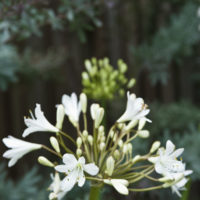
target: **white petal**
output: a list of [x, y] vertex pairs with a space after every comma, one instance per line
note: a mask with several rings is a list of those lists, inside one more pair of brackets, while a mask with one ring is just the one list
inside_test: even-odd
[[77, 160], [73, 154], [71, 154], [67, 153], [63, 155], [63, 161], [66, 165], [67, 166], [71, 167], [69, 168], [73, 167], [74, 168], [77, 164]]
[[99, 168], [93, 163], [89, 163], [91, 164], [87, 164], [83, 166], [84, 170], [85, 171], [89, 174], [93, 176], [97, 175], [99, 171]]
[[156, 163], [155, 166], [155, 171], [160, 174], [164, 174], [166, 171], [166, 170], [160, 163]]
[[180, 156], [183, 152], [184, 150], [184, 148], [180, 148], [176, 150], [171, 154], [171, 157], [176, 158]]
[[61, 187], [63, 191], [69, 191], [73, 188], [77, 181], [78, 176], [78, 172], [79, 173], [77, 169], [75, 169], [70, 173], [69, 174], [69, 175], [65, 177], [61, 183]]
[[85, 158], [83, 156], [79, 158], [78, 161], [80, 163], [83, 165], [85, 165]]
[[128, 195], [129, 192], [127, 187], [121, 183], [122, 182], [116, 181], [111, 179], [111, 182], [113, 186], [119, 193], [124, 195]]
[[175, 146], [169, 139], [166, 144], [166, 154], [168, 155], [170, 154], [174, 151], [175, 147]]
[[68, 173], [68, 167], [67, 169], [65, 165], [57, 165], [55, 168], [56, 171], [63, 173]]
[[83, 171], [84, 170], [79, 170], [78, 181], [78, 186], [81, 187], [84, 185], [85, 181], [85, 177]]

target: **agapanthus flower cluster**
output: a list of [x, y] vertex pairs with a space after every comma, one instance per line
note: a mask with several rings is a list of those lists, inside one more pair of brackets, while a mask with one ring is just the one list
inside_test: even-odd
[[[3, 154], [4, 157], [10, 159], [9, 163], [9, 167], [13, 166], [22, 156], [32, 151], [38, 150], [43, 148], [57, 156], [59, 160], [51, 161], [44, 156], [39, 156], [38, 162], [43, 165], [52, 168], [54, 175], [52, 175], [52, 183], [49, 188], [50, 192], [49, 197], [50, 200], [61, 199], [77, 184], [81, 188], [87, 180], [91, 181], [91, 185], [102, 187], [106, 184], [114, 187], [116, 191], [123, 195], [128, 195], [129, 191], [138, 192], [153, 190], [171, 187], [173, 192], [175, 192], [180, 196], [180, 190], [183, 190], [188, 180], [186, 177], [193, 172], [186, 169], [185, 163], [177, 158], [183, 153], [183, 148], [175, 150], [175, 146], [169, 139], [166, 144], [166, 148], [160, 147], [160, 141], [155, 141], [148, 152], [144, 155], [134, 155], [132, 142], [138, 138], [149, 138], [150, 132], [144, 128], [146, 122], [152, 123], [147, 117], [150, 110], [142, 98], [137, 98], [135, 94], [131, 94], [127, 92], [127, 103], [125, 111], [116, 121], [110, 129], [106, 130], [103, 124], [102, 125], [105, 112], [104, 108], [100, 105], [96, 103], [92, 104], [88, 110], [87, 96], [83, 93], [81, 94], [79, 100], [75, 92], [70, 95], [63, 95], [61, 104], [57, 105], [56, 125], [51, 124], [46, 118], [39, 104], [36, 104], [35, 113], [31, 114], [31, 118], [25, 118], [24, 120], [27, 127], [21, 136], [26, 137], [36, 132], [51, 132], [49, 140], [51, 147], [41, 144], [37, 144], [28, 142], [9, 136], [3, 139], [3, 143], [10, 149]], [[65, 117], [66, 115], [76, 131], [76, 138], [68, 134], [62, 129]], [[142, 179], [147, 179], [155, 185], [145, 188], [138, 188], [134, 186]], [[93, 127], [88, 127], [88, 120], [93, 120]], [[72, 145], [66, 145], [66, 140], [70, 141]], [[157, 172], [156, 177], [152, 176]], [[87, 113], [89, 109], [91, 113]], [[79, 120], [82, 116], [83, 120]]]

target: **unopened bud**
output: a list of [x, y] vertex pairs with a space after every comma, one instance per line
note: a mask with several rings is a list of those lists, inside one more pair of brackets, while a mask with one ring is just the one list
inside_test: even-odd
[[119, 150], [115, 150], [114, 153], [114, 158], [118, 160], [120, 158], [120, 154]]
[[100, 146], [99, 147], [101, 151], [105, 148], [105, 143], [104, 142], [100, 143]]
[[76, 151], [76, 154], [79, 158], [82, 154], [82, 150], [78, 148]]
[[88, 80], [89, 78], [89, 76], [87, 72], [82, 72], [82, 77], [84, 80]]
[[150, 151], [150, 153], [154, 153], [160, 146], [161, 142], [160, 144], [160, 141], [155, 141], [152, 145]]
[[119, 123], [118, 126], [119, 129], [123, 129], [124, 125], [124, 123]]
[[83, 133], [82, 133], [84, 138], [87, 139], [88, 135], [88, 131], [86, 130], [84, 130]]
[[117, 134], [114, 134], [113, 141], [116, 142], [117, 138]]
[[55, 150], [56, 152], [60, 153], [59, 143], [58, 142], [56, 138], [52, 136], [51, 138], [50, 136], [50, 142], [52, 146]]
[[141, 156], [140, 155], [136, 155], [132, 160], [133, 165], [134, 164], [139, 160], [140, 160]]
[[128, 148], [127, 144], [124, 144], [123, 147], [123, 153], [126, 154], [128, 150]]
[[105, 142], [106, 138], [105, 136], [102, 136], [100, 140], [101, 142]]
[[46, 158], [43, 156], [39, 156], [38, 158], [38, 162], [42, 165], [49, 167], [54, 167], [54, 164]]
[[142, 138], [148, 138], [150, 134], [148, 130], [140, 130], [142, 131], [138, 131], [138, 136]]
[[86, 113], [87, 107], [87, 97], [85, 93], [81, 93], [80, 95], [80, 99], [81, 109], [83, 113]]
[[85, 60], [85, 66], [88, 72], [90, 73], [91, 69], [92, 71], [92, 66], [90, 61], [89, 60]]
[[57, 194], [56, 194], [53, 192], [49, 194], [49, 200], [57, 200]]
[[63, 105], [61, 104], [59, 105], [57, 105], [57, 118], [56, 127], [61, 130], [62, 128], [64, 118], [65, 114], [65, 110]]
[[161, 182], [167, 182], [172, 181], [172, 179], [168, 177], [164, 177], [157, 179]]
[[101, 133], [104, 133], [104, 126], [101, 125], [98, 130], [100, 134]]
[[91, 146], [93, 145], [93, 136], [89, 135], [88, 137], [88, 141]]
[[110, 177], [113, 173], [115, 164], [115, 161], [111, 155], [106, 161], [106, 172]]
[[131, 88], [135, 85], [136, 81], [133, 77], [131, 80], [130, 78], [130, 82], [129, 80], [127, 87], [130, 88]]
[[92, 119], [95, 121], [95, 128], [98, 128], [100, 124], [102, 121], [104, 114], [104, 110], [103, 108], [98, 105], [100, 104], [92, 104], [90, 108], [91, 114]]
[[81, 137], [78, 137], [76, 141], [77, 147], [80, 148], [82, 144], [82, 140]]
[[129, 153], [131, 154], [132, 152], [132, 145], [133, 144], [129, 143], [127, 145]]
[[144, 118], [143, 118], [139, 120], [138, 130], [142, 130], [146, 123], [146, 119]]
[[128, 123], [128, 124], [125, 128], [125, 130], [129, 131], [130, 130], [136, 126], [138, 122], [138, 120], [132, 120], [132, 121]]
[[123, 140], [119, 140], [118, 143], [119, 147], [122, 147], [123, 145]]
[[112, 129], [109, 134], [109, 135], [112, 139], [114, 137], [114, 133], [115, 133]]

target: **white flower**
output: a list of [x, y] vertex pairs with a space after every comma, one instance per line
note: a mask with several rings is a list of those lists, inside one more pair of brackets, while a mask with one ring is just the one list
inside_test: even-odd
[[127, 121], [136, 120], [144, 119], [149, 122], [151, 122], [152, 121], [144, 117], [151, 111], [145, 107], [147, 107], [145, 103], [144, 105], [144, 100], [141, 98], [136, 98], [136, 95], [134, 94], [130, 94], [128, 91], [127, 94], [127, 99], [128, 97], [126, 109], [124, 113], [117, 121], [119, 123]]
[[100, 104], [92, 104], [90, 108], [91, 114], [92, 119], [95, 121], [95, 128], [98, 128], [100, 124], [102, 121], [104, 114], [104, 110], [103, 108], [98, 105]]
[[34, 132], [42, 131], [57, 132], [60, 130], [51, 124], [49, 122], [45, 117], [43, 112], [42, 112], [40, 104], [36, 104], [35, 113], [36, 118], [34, 117], [32, 113], [31, 114], [32, 119], [30, 118], [26, 118], [24, 119], [25, 123], [28, 128], [24, 130], [23, 135], [21, 136], [25, 137]]
[[78, 181], [78, 186], [81, 187], [84, 185], [85, 181], [84, 171], [93, 176], [97, 175], [98, 171], [99, 173], [99, 169], [94, 163], [86, 164], [85, 163], [85, 158], [83, 157], [81, 157], [77, 160], [73, 154], [64, 154], [63, 159], [64, 165], [59, 165], [54, 168], [59, 172], [64, 173], [68, 174], [67, 175], [62, 181], [61, 185], [62, 190], [67, 191], [71, 190]]
[[48, 189], [52, 191], [49, 196], [49, 199], [51, 200], [56, 199], [60, 200], [66, 195], [67, 191], [63, 191], [61, 188], [61, 182], [58, 172], [57, 174], [56, 172], [54, 177], [52, 177], [53, 181], [49, 187], [50, 188]]
[[111, 185], [121, 194], [126, 195], [128, 195], [129, 192], [127, 187], [129, 184], [129, 182], [127, 180], [123, 179], [104, 179], [104, 183]]
[[79, 122], [79, 117], [81, 110], [81, 105], [80, 100], [78, 103], [77, 95], [74, 93], [72, 93], [71, 96], [65, 95], [62, 96], [62, 103], [64, 106], [66, 115], [68, 116], [70, 121], [71, 121], [74, 126], [77, 126], [78, 120]]
[[42, 148], [42, 145], [28, 142], [21, 140], [11, 136], [8, 136], [8, 138], [5, 138], [4, 137], [3, 142], [8, 148], [12, 148], [11, 149], [6, 151], [3, 155], [3, 157], [10, 159], [9, 163], [8, 164], [9, 167], [13, 166], [18, 160], [26, 154], [32, 151]]
[[[172, 191], [177, 193], [180, 196], [179, 190], [183, 190], [184, 186], [187, 182], [187, 180], [185, 177], [192, 173], [192, 170], [185, 170], [185, 164], [181, 161], [180, 161], [176, 158], [178, 157], [183, 153], [184, 149], [182, 148], [175, 150], [175, 146], [169, 139], [166, 144], [166, 149], [162, 148], [159, 148], [158, 152], [158, 156], [149, 158], [149, 161], [155, 164], [155, 170], [158, 174], [162, 174], [166, 180], [170, 180], [174, 182], [175, 183], [171, 185], [172, 189]], [[181, 176], [181, 180], [180, 178]]]

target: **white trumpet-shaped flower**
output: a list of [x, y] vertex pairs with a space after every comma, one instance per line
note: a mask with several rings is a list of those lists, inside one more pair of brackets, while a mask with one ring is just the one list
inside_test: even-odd
[[66, 195], [67, 191], [63, 191], [61, 188], [61, 181], [58, 173], [56, 171], [55, 176], [52, 176], [52, 179], [53, 181], [49, 187], [49, 190], [52, 191], [49, 195], [49, 200], [53, 200], [55, 199], [60, 200]]
[[36, 104], [35, 113], [35, 118], [31, 112], [31, 115], [32, 119], [30, 118], [26, 118], [24, 119], [25, 123], [28, 128], [24, 130], [23, 135], [21, 136], [25, 137], [34, 132], [43, 131], [54, 132], [58, 132], [59, 130], [59, 129], [52, 125], [45, 117], [43, 112], [42, 112], [40, 104]]
[[127, 99], [128, 97], [125, 113], [116, 121], [120, 123], [122, 122], [136, 120], [144, 119], [149, 122], [151, 122], [151, 120], [150, 120], [145, 117], [150, 111], [151, 110], [147, 109], [147, 105], [145, 103], [144, 105], [144, 100], [141, 98], [136, 98], [136, 95], [134, 94], [130, 94], [131, 93], [127, 92]]
[[80, 100], [78, 103], [77, 95], [74, 93], [72, 93], [71, 96], [65, 95], [62, 96], [62, 103], [65, 109], [65, 113], [69, 118], [69, 119], [75, 127], [78, 123], [81, 110], [81, 105]]
[[3, 157], [10, 159], [8, 166], [11, 167], [22, 157], [26, 154], [32, 151], [42, 148], [42, 145], [28, 142], [21, 140], [11, 136], [7, 136], [9, 137], [3, 139], [3, 143], [10, 149], [6, 151], [3, 155]]
[[93, 163], [85, 164], [85, 158], [83, 157], [81, 157], [77, 160], [73, 154], [67, 154], [64, 154], [63, 159], [64, 165], [59, 165], [54, 168], [59, 172], [68, 174], [67, 175], [63, 180], [62, 179], [61, 186], [62, 190], [66, 191], [70, 191], [74, 186], [77, 182], [78, 184], [78, 186], [81, 187], [83, 186], [85, 182], [85, 178], [84, 171], [93, 176], [97, 175], [98, 171], [99, 173], [99, 168]]
[[127, 180], [123, 179], [104, 179], [104, 183], [111, 185], [121, 194], [126, 195], [128, 195], [129, 192], [127, 187], [129, 184], [129, 182]]
[[98, 105], [100, 104], [92, 104], [90, 108], [91, 114], [92, 119], [95, 121], [95, 128], [98, 128], [100, 124], [102, 121], [104, 114], [104, 110], [103, 108]]

